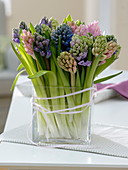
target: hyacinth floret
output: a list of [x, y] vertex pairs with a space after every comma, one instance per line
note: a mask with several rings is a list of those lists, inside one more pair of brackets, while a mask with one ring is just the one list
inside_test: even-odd
[[118, 54], [119, 56], [121, 49], [121, 47], [118, 43], [117, 48], [117, 49], [114, 53], [115, 58], [118, 58]]
[[58, 21], [55, 19], [51, 17], [49, 20], [51, 23], [51, 27], [53, 30], [57, 28], [59, 25]]
[[41, 35], [43, 35], [43, 33], [42, 26], [38, 24], [35, 26], [35, 28], [36, 32]]
[[44, 24], [42, 24], [42, 27], [43, 33], [48, 32], [50, 35], [51, 33], [51, 28]]
[[30, 55], [35, 59], [34, 55], [33, 46], [34, 38], [32, 34], [31, 35], [30, 31], [28, 31], [24, 29], [25, 30], [22, 30], [21, 36], [23, 44], [24, 44], [24, 46], [26, 53]]
[[77, 26], [84, 25], [85, 25], [85, 23], [79, 20], [78, 20], [75, 22]]
[[19, 30], [20, 29], [16, 29], [14, 28], [12, 32], [12, 35], [13, 39], [12, 40], [16, 43], [20, 43]]
[[58, 65], [63, 69], [68, 72], [72, 73], [76, 73], [77, 67], [76, 69], [77, 63], [73, 57], [72, 57], [70, 53], [65, 51], [66, 52], [61, 52], [59, 57], [58, 55], [57, 61]]
[[23, 29], [28, 30], [26, 23], [23, 21], [21, 21], [19, 25], [19, 29], [25, 30]]
[[95, 42], [93, 43], [92, 54], [96, 56], [96, 57], [100, 54], [105, 53], [107, 49], [107, 41], [105, 36], [101, 35], [102, 36], [98, 36], [95, 38]]
[[106, 35], [107, 42], [112, 41], [117, 42], [117, 40], [114, 35]]
[[90, 48], [91, 47], [92, 47], [94, 39], [92, 38], [94, 37], [88, 34], [85, 36], [83, 36], [84, 40]]
[[51, 25], [52, 21], [48, 21], [50, 20], [46, 17], [43, 17], [40, 21], [39, 25], [45, 24], [46, 25], [51, 28], [52, 27], [52, 23]]
[[88, 51], [84, 51], [86, 52], [80, 53], [79, 57], [76, 57], [76, 59], [78, 63], [78, 65], [85, 66], [90, 66], [92, 62], [93, 61], [88, 61], [87, 59], [87, 55]]
[[52, 32], [52, 36], [51, 37], [57, 47], [58, 47], [59, 41], [60, 38], [61, 40], [61, 47], [62, 51], [69, 51], [70, 49], [70, 42], [73, 35], [73, 33], [71, 29], [71, 27], [66, 24], [63, 24], [59, 26], [59, 28], [58, 26], [56, 30]]
[[48, 58], [51, 56], [50, 46], [49, 41], [50, 43], [50, 40], [45, 38], [46, 37], [39, 35], [41, 34], [35, 33], [34, 36], [34, 44], [33, 45], [34, 51], [38, 52], [41, 56]]
[[44, 24], [40, 25], [36, 25], [35, 28], [36, 32], [40, 34], [41, 35], [45, 34], [46, 30], [50, 35], [51, 31], [51, 28]]
[[86, 60], [80, 60], [82, 61], [78, 62], [78, 65], [84, 66], [88, 66], [87, 67], [91, 65], [92, 63], [92, 61]]

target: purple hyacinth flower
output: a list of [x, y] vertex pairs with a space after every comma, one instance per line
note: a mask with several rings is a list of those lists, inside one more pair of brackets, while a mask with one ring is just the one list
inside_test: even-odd
[[86, 51], [82, 53], [78, 56], [80, 57], [75, 58], [79, 61], [80, 61], [85, 58], [87, 57], [87, 55], [88, 51]]
[[88, 61], [87, 59], [86, 64], [86, 66], [90, 66], [92, 63], [92, 61]]
[[50, 39], [47, 39], [43, 41], [43, 45], [44, 45], [48, 46], [50, 41], [48, 40]]
[[43, 51], [41, 51], [40, 54], [41, 56], [45, 56], [45, 52]]
[[19, 38], [13, 38], [13, 41], [17, 43], [21, 43], [20, 42]]
[[40, 21], [39, 25], [42, 26], [40, 25], [44, 24], [50, 27], [51, 29], [51, 25], [52, 21], [49, 21], [47, 17], [43, 17]]
[[75, 44], [75, 42], [71, 41], [70, 44], [72, 48]]
[[45, 38], [45, 37], [37, 33], [36, 34], [35, 32], [34, 37], [35, 40], [33, 44], [34, 48], [34, 51], [39, 52], [39, 54], [43, 57], [49, 58], [51, 55], [50, 46], [49, 41], [50, 43], [50, 40]]
[[117, 50], [112, 54], [116, 54], [118, 50]]
[[19, 25], [19, 29], [25, 30], [23, 29], [28, 30], [26, 23], [23, 21], [21, 21]]
[[42, 42], [39, 42], [38, 44], [38, 48], [42, 48], [43, 46]]
[[78, 64], [78, 65], [85, 66], [90, 66], [92, 62], [87, 60], [88, 61], [81, 60]]
[[39, 25], [46, 24], [48, 23], [48, 19], [45, 17], [43, 17], [40, 21]]
[[24, 26], [22, 25], [19, 27], [22, 29], [24, 29]]
[[39, 48], [35, 47], [34, 46], [34, 51], [39, 52]]
[[14, 43], [15, 42], [16, 43], [20, 43], [19, 33], [19, 29], [13, 29], [12, 35]]
[[52, 54], [50, 50], [48, 51], [47, 52], [46, 58], [49, 58], [51, 55]]
[[18, 35], [17, 33], [13, 33], [12, 35], [15, 39], [16, 37], [17, 39]]

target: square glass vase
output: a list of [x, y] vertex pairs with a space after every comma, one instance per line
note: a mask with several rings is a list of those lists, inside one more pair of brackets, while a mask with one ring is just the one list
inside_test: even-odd
[[93, 104], [93, 94], [94, 92], [93, 87], [86, 89], [82, 89], [79, 87], [46, 87], [42, 86], [35, 89], [33, 94], [32, 101], [32, 108], [33, 106], [32, 113], [33, 120], [32, 121], [32, 138], [33, 142], [39, 144], [43, 143], [62, 144], [90, 144], [91, 140], [91, 117], [93, 109], [92, 110]]

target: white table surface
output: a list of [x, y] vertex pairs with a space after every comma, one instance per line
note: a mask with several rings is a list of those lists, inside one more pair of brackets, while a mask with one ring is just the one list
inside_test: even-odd
[[[0, 143], [0, 167], [4, 166], [5, 167], [32, 167], [36, 167], [36, 169], [40, 168], [42, 169], [46, 169], [50, 168], [57, 169], [57, 167], [62, 167], [59, 169], [67, 169], [73, 167], [84, 167], [85, 170], [87, 167], [91, 167], [97, 169], [96, 167], [109, 168], [128, 168], [128, 159], [101, 155], [83, 152], [65, 150], [49, 148], [30, 146], [21, 144], [7, 143]], [[109, 124], [117, 126], [123, 126], [128, 127], [128, 101], [120, 98], [111, 99], [95, 105], [94, 113], [93, 118], [96, 123]], [[4, 132], [5, 132], [30, 122], [31, 114], [31, 109], [30, 98], [24, 97], [16, 87], [14, 91], [10, 108], [5, 128]], [[22, 76], [19, 81], [23, 80]]]

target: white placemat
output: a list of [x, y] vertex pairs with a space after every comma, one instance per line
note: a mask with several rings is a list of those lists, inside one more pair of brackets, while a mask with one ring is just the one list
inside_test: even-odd
[[[126, 158], [128, 158], [128, 128], [118, 127], [110, 126], [106, 125], [102, 125], [96, 124], [98, 125], [93, 125], [93, 128], [92, 141], [90, 145], [59, 145], [45, 144], [45, 143], [40, 146], [39, 145], [37, 146], [39, 147], [43, 146], [44, 147], [52, 147], [61, 149], [65, 149], [78, 151], [87, 152], [112, 156]], [[35, 147], [37, 147], [36, 145], [32, 143], [28, 136], [28, 132], [29, 125], [24, 125], [19, 127], [4, 133], [0, 135], [0, 141], [2, 142], [6, 142], [23, 144], [32, 145]], [[32, 135], [30, 134], [29, 134], [30, 137]]]

